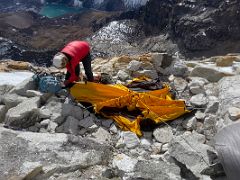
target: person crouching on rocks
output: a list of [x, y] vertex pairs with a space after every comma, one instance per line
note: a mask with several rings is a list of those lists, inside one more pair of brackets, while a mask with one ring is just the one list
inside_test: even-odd
[[82, 62], [84, 68], [87, 81], [93, 82], [94, 80], [93, 74], [91, 66], [91, 62], [90, 47], [88, 43], [84, 41], [73, 41], [69, 43], [62, 49], [62, 50], [55, 55], [52, 61], [53, 65], [57, 68], [65, 68], [66, 66], [67, 72], [65, 78], [64, 85], [66, 88], [70, 88], [74, 83], [75, 81], [79, 81], [80, 69], [79, 63]]

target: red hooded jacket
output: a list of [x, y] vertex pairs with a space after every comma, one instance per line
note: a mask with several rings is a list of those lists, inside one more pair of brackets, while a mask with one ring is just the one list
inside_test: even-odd
[[68, 78], [68, 82], [73, 82], [78, 80], [79, 79], [78, 75], [75, 74], [75, 70], [76, 66], [78, 66], [81, 61], [87, 56], [90, 51], [90, 47], [88, 43], [84, 41], [73, 41], [69, 43], [60, 51], [63, 53], [64, 53], [68, 54], [71, 58], [71, 60], [67, 64], [66, 66], [67, 70], [71, 75], [69, 79]]

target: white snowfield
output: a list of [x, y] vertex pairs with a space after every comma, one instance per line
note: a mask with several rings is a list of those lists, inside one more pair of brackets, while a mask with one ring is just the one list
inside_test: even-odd
[[0, 72], [0, 85], [16, 85], [20, 83], [26, 79], [27, 79], [33, 76], [33, 73], [29, 72], [22, 72], [18, 71], [20, 72]]

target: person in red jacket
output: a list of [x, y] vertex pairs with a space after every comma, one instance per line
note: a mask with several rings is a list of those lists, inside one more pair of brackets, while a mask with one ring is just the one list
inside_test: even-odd
[[64, 83], [65, 87], [70, 87], [72, 86], [74, 82], [79, 80], [80, 70], [79, 62], [82, 62], [85, 72], [88, 81], [94, 82], [94, 79], [91, 66], [91, 62], [90, 47], [88, 43], [84, 41], [73, 41], [69, 43], [63, 48], [63, 49], [54, 56], [53, 61], [53, 65], [57, 68], [62, 68], [66, 67], [67, 68], [67, 72], [66, 74]]

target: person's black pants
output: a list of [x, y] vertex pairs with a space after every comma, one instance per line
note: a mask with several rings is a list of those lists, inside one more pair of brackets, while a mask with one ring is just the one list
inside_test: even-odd
[[88, 81], [93, 82], [94, 80], [94, 79], [92, 71], [91, 63], [92, 59], [90, 53], [82, 60], [82, 63], [85, 71], [85, 75], [86, 75]]
[[[92, 71], [91, 64], [92, 59], [90, 53], [84, 58], [83, 58], [81, 62], [82, 62], [85, 72], [86, 76], [88, 81], [93, 82], [94, 79]], [[80, 74], [80, 67], [78, 64], [75, 68], [75, 73], [78, 77]], [[67, 80], [69, 79], [71, 75], [69, 71], [67, 71], [65, 78]]]

